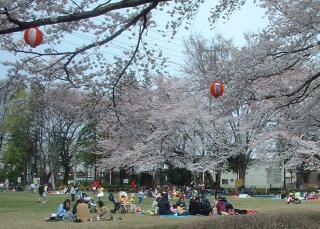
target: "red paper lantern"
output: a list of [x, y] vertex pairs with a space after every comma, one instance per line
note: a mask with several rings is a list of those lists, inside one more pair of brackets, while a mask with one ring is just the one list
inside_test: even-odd
[[217, 81], [214, 81], [210, 86], [210, 91], [212, 95], [216, 98], [218, 98], [220, 95], [221, 97], [224, 91], [224, 86], [221, 82]]
[[43, 33], [37, 28], [30, 28], [26, 30], [25, 29], [24, 36], [25, 42], [31, 46], [31, 47], [35, 47], [41, 44], [43, 40]]

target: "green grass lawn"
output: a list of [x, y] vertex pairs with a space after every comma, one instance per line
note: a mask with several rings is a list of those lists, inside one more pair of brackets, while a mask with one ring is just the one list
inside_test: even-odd
[[[153, 216], [129, 213], [121, 215], [122, 219], [118, 220], [103, 222], [74, 223], [70, 222], [46, 222], [45, 220], [50, 214], [55, 212], [59, 203], [62, 203], [65, 198], [70, 198], [70, 195], [48, 195], [48, 202], [44, 204], [38, 203], [38, 195], [24, 192], [0, 192], [0, 229], [11, 228], [27, 229], [48, 228], [46, 229], [55, 228], [80, 228], [151, 228], [240, 228], [295, 228], [292, 226], [287, 226], [279, 227], [283, 224], [277, 221], [279, 216], [285, 217], [278, 220], [287, 221], [294, 221], [294, 225], [301, 222], [296, 228], [316, 228], [320, 228], [320, 201], [305, 201], [298, 205], [287, 205], [284, 200], [277, 200], [257, 198], [243, 199], [233, 199], [229, 196], [228, 200], [233, 204], [235, 208], [246, 209], [254, 209], [258, 211], [257, 216], [223, 216], [207, 217], [201, 216], [179, 219], [162, 219], [157, 216]], [[141, 208], [146, 211], [151, 205], [152, 199], [146, 198]], [[108, 207], [113, 208], [109, 200], [105, 197], [104, 201]], [[213, 197], [209, 198], [213, 203]], [[120, 215], [115, 215], [116, 219]]]

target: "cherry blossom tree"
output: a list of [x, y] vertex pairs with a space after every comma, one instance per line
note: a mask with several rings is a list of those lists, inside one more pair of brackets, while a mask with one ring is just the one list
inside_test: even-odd
[[48, 152], [47, 156], [51, 163], [50, 167], [55, 176], [59, 171], [61, 165], [63, 169], [63, 183], [67, 184], [69, 177], [69, 175], [72, 171], [73, 163], [72, 165], [73, 160], [76, 155], [76, 143], [82, 129], [86, 123], [86, 121], [83, 113], [82, 115], [84, 101], [85, 97], [76, 91], [60, 87], [62, 88], [52, 89], [47, 92], [48, 106], [46, 113], [47, 123], [47, 132]]
[[[262, 134], [269, 147], [265, 144], [259, 149], [263, 152], [268, 151], [279, 152], [274, 159], [285, 161], [288, 166], [293, 164], [316, 169], [318, 163], [316, 129], [316, 122], [314, 118], [314, 112], [317, 108], [317, 103], [319, 80], [319, 65], [317, 60], [319, 53], [319, 22], [318, 18], [319, 10], [319, 4], [315, 1], [297, 1], [293, 2], [281, 1], [262, 1], [262, 5], [267, 9], [267, 14], [271, 23], [261, 34], [247, 34], [247, 45], [237, 52], [233, 63], [239, 78], [246, 86], [246, 90], [251, 93], [250, 99], [258, 101], [261, 100], [268, 100], [273, 103], [274, 118], [273, 123], [276, 123], [277, 128], [272, 128], [272, 132], [265, 130]], [[274, 147], [279, 140], [284, 143], [282, 149]], [[308, 163], [304, 163], [307, 159]]]
[[[161, 57], [153, 47], [148, 48], [147, 42], [143, 42], [143, 35], [150, 29], [157, 29], [154, 18], [156, 14], [163, 12], [175, 19], [167, 20], [166, 27], [170, 29], [172, 34], [176, 33], [178, 26], [193, 18], [201, 4], [199, 0], [182, 1], [158, 0], [160, 1], [138, 0], [103, 1], [99, 0], [85, 1], [62, 0], [56, 1], [3, 1], [0, 6], [1, 25], [0, 32], [3, 36], [0, 41], [3, 48], [19, 56], [16, 62], [4, 61], [5, 65], [10, 66], [9, 77], [25, 76], [29, 78], [36, 77], [44, 81], [65, 80], [77, 87], [97, 84], [101, 87], [110, 88], [108, 76], [109, 71], [113, 69], [114, 63], [124, 62], [123, 71], [118, 74], [119, 79], [133, 62], [140, 68], [146, 71], [157, 66], [154, 60]], [[40, 27], [45, 35], [45, 45], [36, 49], [31, 49], [18, 37], [17, 33], [33, 27]], [[130, 44], [123, 54], [114, 54], [115, 61], [103, 54], [113, 40], [117, 39], [122, 36], [128, 37], [126, 39], [136, 40], [136, 44]], [[70, 35], [76, 33], [88, 39], [88, 33], [92, 34], [92, 39], [79, 42], [74, 49], [66, 50], [61, 44], [64, 39], [70, 39]], [[168, 34], [164, 30], [158, 28], [159, 33]], [[142, 64], [137, 62], [144, 58]], [[113, 86], [118, 85], [116, 80]]]
[[2, 89], [1, 91], [0, 98], [0, 152], [2, 149], [2, 147], [5, 134], [4, 125], [4, 123], [8, 108], [8, 99], [9, 95], [8, 90], [7, 90], [4, 88], [2, 88], [5, 84], [7, 82], [1, 81], [1, 85], [0, 86]]
[[[316, 0], [279, 1], [269, 0], [255, 1], [265, 8], [270, 25], [261, 32], [245, 34], [247, 43], [242, 47], [234, 47], [231, 41], [218, 36], [209, 41], [198, 37], [192, 37], [186, 47], [185, 79], [160, 77], [166, 71], [161, 49], [148, 45], [144, 35], [153, 30], [164, 36], [174, 36], [180, 27], [189, 26], [202, 2], [194, 0], [182, 1], [156, 0], [104, 1], [100, 0], [76, 1], [71, 0], [45, 1], [30, 0], [26, 1], [2, 1], [0, 8], [0, 41], [2, 48], [17, 56], [14, 61], [3, 60], [2, 64], [8, 67], [8, 82], [35, 79], [49, 85], [55, 80], [68, 82], [73, 87], [79, 87], [79, 95], [85, 89], [98, 88], [102, 92], [95, 109], [99, 110], [99, 121], [96, 126], [104, 159], [100, 164], [111, 169], [117, 167], [129, 169], [133, 167], [138, 171], [151, 171], [162, 168], [164, 163], [194, 171], [218, 169], [231, 157], [238, 159], [238, 172], [243, 179], [250, 159], [253, 155], [263, 157], [258, 151], [265, 152], [256, 143], [269, 140], [271, 146], [281, 141], [282, 149], [278, 149], [278, 160], [308, 160], [309, 167], [317, 168], [318, 110], [317, 103], [320, 71], [318, 62], [319, 50], [320, 6]], [[67, 147], [72, 147], [86, 117], [72, 116], [69, 112], [79, 112], [83, 100], [73, 101], [66, 99], [67, 107], [59, 94], [51, 105], [53, 127], [57, 128], [63, 121], [54, 118], [65, 117], [64, 121], [70, 121], [73, 139]], [[246, 0], [226, 0], [213, 5], [209, 19], [213, 26], [220, 18], [227, 20], [233, 12], [244, 4]], [[39, 27], [45, 34], [44, 44], [34, 49], [28, 47], [18, 34], [30, 27]], [[226, 91], [224, 97], [214, 100], [208, 93], [208, 88], [213, 79], [224, 80]], [[112, 43], [122, 37], [134, 41], [121, 53], [110, 52]], [[72, 38], [74, 34], [84, 37], [72, 48], [65, 49], [61, 43]], [[152, 87], [143, 87], [141, 80], [152, 77]], [[156, 18], [161, 14], [172, 16], [165, 22]], [[268, 129], [275, 122], [278, 128]], [[71, 151], [66, 150], [68, 158], [72, 157]], [[152, 71], [158, 76], [153, 78]], [[277, 151], [276, 147], [270, 151]]]
[[[209, 111], [206, 101], [208, 97], [207, 91], [195, 92], [196, 87], [192, 79], [186, 77], [182, 79], [157, 77], [159, 78], [154, 78], [152, 89], [146, 90], [131, 91], [132, 94], [125, 95], [126, 100], [120, 98], [121, 103], [117, 108], [120, 112], [120, 119], [123, 126], [118, 125], [114, 127], [115, 122], [107, 116], [102, 125], [108, 133], [108, 138], [101, 139], [100, 146], [104, 152], [108, 152], [107, 157], [101, 161], [101, 166], [108, 169], [119, 168], [129, 168], [133, 167], [135, 172], [142, 172], [146, 171], [152, 173], [163, 171], [165, 165], [170, 167], [183, 168], [193, 172], [206, 171], [211, 172], [227, 159], [228, 152], [225, 147], [226, 137], [219, 128], [218, 122], [214, 122], [211, 113], [217, 114], [219, 111]], [[127, 101], [134, 99], [133, 103]], [[126, 117], [121, 117], [124, 113]], [[104, 124], [107, 121], [108, 125]]]
[[[229, 164], [229, 168], [235, 171], [245, 183], [245, 178], [246, 170], [249, 166], [254, 154], [254, 149], [251, 144], [255, 141], [256, 135], [262, 133], [272, 114], [270, 105], [271, 101], [265, 101], [251, 100], [252, 92], [248, 90], [246, 83], [241, 81], [242, 73], [237, 70], [238, 53], [242, 51], [238, 49], [233, 45], [231, 40], [225, 39], [220, 35], [209, 41], [201, 37], [191, 37], [186, 43], [187, 57], [185, 72], [194, 79], [194, 83], [202, 90], [209, 90], [209, 85], [215, 80], [221, 80], [225, 85], [226, 91], [221, 98], [214, 100], [208, 100], [207, 106], [212, 110], [218, 111], [213, 114], [216, 120], [215, 124], [220, 128], [219, 135], [224, 137], [223, 146], [224, 144], [224, 163]], [[218, 130], [216, 127], [211, 130], [207, 129], [207, 133], [211, 133]], [[225, 171], [226, 167], [220, 169]], [[218, 159], [217, 154], [215, 159]], [[214, 169], [219, 170], [219, 168]]]
[[[8, 76], [24, 75], [28, 77], [39, 77], [43, 76], [42, 80], [52, 80], [59, 79], [66, 80], [77, 86], [85, 84], [89, 86], [93, 83], [108, 87], [107, 73], [113, 68], [113, 63], [103, 57], [103, 52], [99, 52], [96, 47], [102, 48], [107, 45], [113, 40], [126, 33], [133, 38], [137, 39], [137, 43], [127, 54], [131, 54], [126, 60], [120, 57], [116, 57], [116, 62], [123, 59], [124, 64], [123, 72], [133, 63], [141, 59], [148, 60], [139, 66], [146, 69], [154, 66], [154, 50], [148, 48], [145, 53], [138, 53], [141, 47], [146, 49], [146, 43], [142, 42], [143, 34], [149, 29], [157, 29], [167, 35], [167, 31], [161, 29], [161, 24], [156, 20], [157, 13], [163, 11], [172, 16], [172, 20], [167, 21], [165, 28], [171, 30], [174, 36], [179, 26], [188, 25], [188, 21], [194, 18], [202, 1], [151, 1], [141, 0], [119, 1], [92, 1], [89, 6], [87, 2], [63, 1], [45, 2], [44, 1], [27, 1], [3, 2], [1, 6], [1, 22], [0, 33], [6, 35], [1, 38], [2, 47], [21, 56], [16, 63], [5, 62], [6, 65], [13, 66]], [[252, 61], [246, 61], [260, 70], [254, 75], [253, 79], [269, 78], [289, 69], [293, 66], [298, 66], [308, 61], [312, 61], [317, 52], [318, 18], [318, 6], [316, 1], [306, 1], [302, 0], [291, 3], [284, 1], [260, 0], [260, 5], [266, 8], [268, 17], [271, 25], [259, 35], [260, 46], [254, 50], [241, 53], [244, 59], [251, 60], [249, 55], [253, 53]], [[21, 40], [16, 40], [15, 32], [20, 32], [28, 28], [41, 26], [45, 29], [46, 39], [46, 46], [35, 50], [27, 48]], [[222, 17], [225, 21], [234, 11], [240, 8], [247, 1], [243, 0], [229, 0], [218, 3], [212, 7], [210, 19], [213, 25]], [[76, 31], [84, 33], [91, 29], [95, 37], [91, 42], [82, 42], [73, 50], [61, 50], [57, 45], [64, 38]], [[317, 78], [318, 74], [314, 72], [309, 75], [308, 79], [296, 88], [283, 95], [300, 94]], [[273, 64], [273, 71], [262, 72], [266, 65]], [[120, 71], [119, 78], [124, 74]], [[94, 71], [90, 70], [94, 65]]]
[[[233, 53], [232, 61], [233, 71], [230, 72], [233, 78], [237, 80], [239, 85], [242, 85], [242, 90], [249, 94], [245, 97], [249, 101], [264, 101], [268, 100], [269, 106], [268, 111], [273, 113], [272, 122], [267, 122], [267, 126], [271, 123], [276, 123], [279, 128], [274, 128], [282, 134], [274, 132], [268, 135], [267, 127], [260, 134], [265, 136], [264, 140], [281, 138], [286, 143], [285, 150], [277, 149], [273, 147], [273, 152], [278, 151], [282, 151], [282, 155], [277, 155], [277, 159], [284, 161], [290, 160], [296, 164], [304, 164], [306, 168], [317, 168], [317, 138], [310, 138], [310, 136], [316, 134], [315, 128], [315, 122], [312, 108], [316, 104], [319, 82], [319, 65], [317, 60], [319, 53], [319, 4], [315, 1], [297, 1], [293, 2], [283, 1], [260, 1], [262, 5], [267, 10], [266, 14], [269, 18], [270, 24], [265, 30], [257, 34], [246, 34], [247, 45]], [[305, 158], [308, 158], [308, 164], [305, 163]], [[274, 142], [268, 142], [272, 146]], [[306, 113], [304, 107], [308, 108]], [[289, 126], [287, 119], [291, 122]], [[264, 144], [264, 147], [271, 149]]]

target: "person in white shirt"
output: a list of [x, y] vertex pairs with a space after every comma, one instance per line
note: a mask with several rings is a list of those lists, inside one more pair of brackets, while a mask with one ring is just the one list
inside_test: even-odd
[[75, 198], [76, 190], [74, 186], [71, 186], [70, 190], [71, 200], [73, 204], [75, 202]]
[[102, 187], [101, 186], [98, 190], [97, 196], [99, 200], [99, 201], [103, 198], [104, 194], [104, 188]]

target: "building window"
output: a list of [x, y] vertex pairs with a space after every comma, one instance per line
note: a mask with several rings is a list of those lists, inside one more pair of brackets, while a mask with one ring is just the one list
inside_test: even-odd
[[222, 184], [228, 184], [228, 179], [222, 179]]

